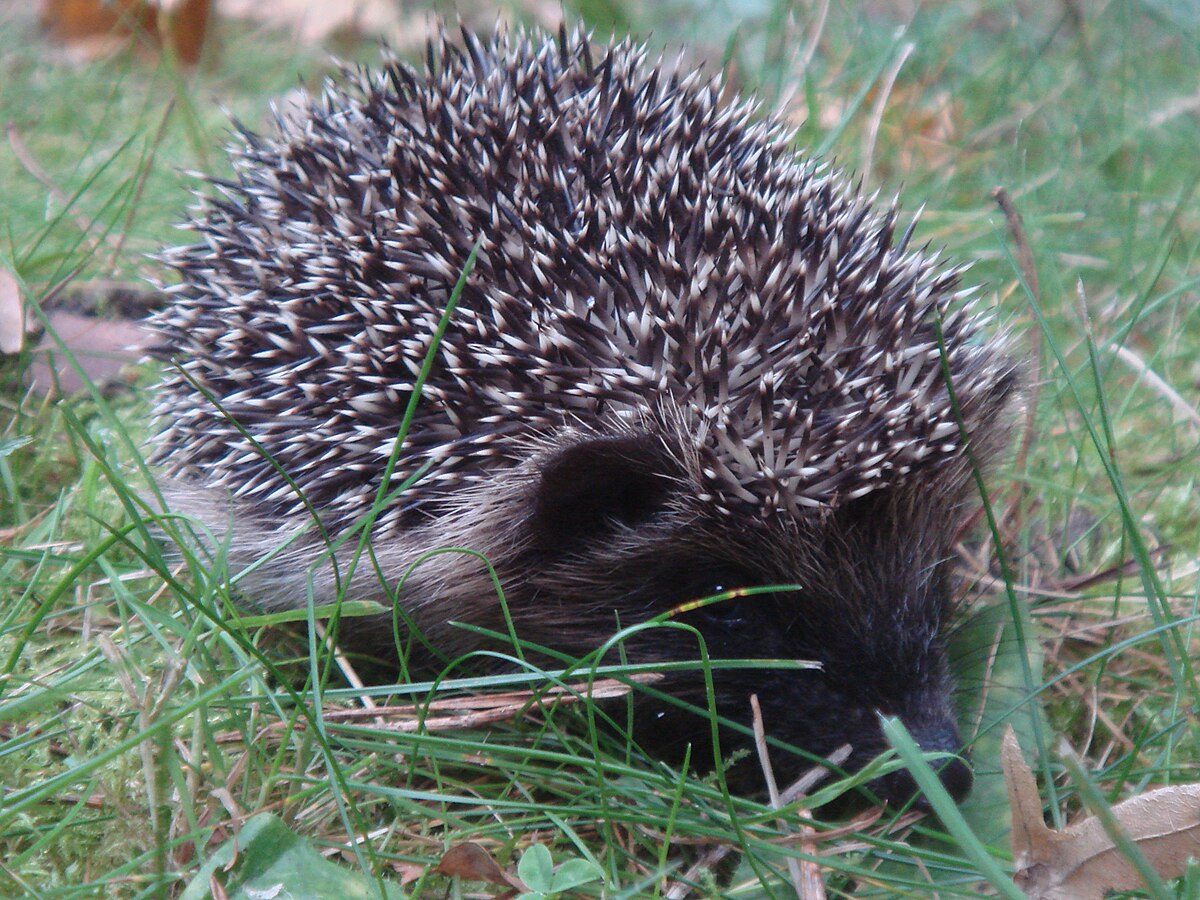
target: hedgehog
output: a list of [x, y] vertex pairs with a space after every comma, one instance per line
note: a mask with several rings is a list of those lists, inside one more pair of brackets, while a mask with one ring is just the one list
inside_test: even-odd
[[[914, 226], [827, 164], [799, 153], [789, 127], [727, 90], [721, 77], [664, 62], [633, 41], [602, 44], [583, 31], [500, 30], [437, 35], [419, 69], [388, 55], [378, 67], [347, 69], [259, 134], [237, 125], [231, 178], [209, 178], [190, 223], [198, 242], [163, 253], [175, 281], [153, 323], [168, 370], [158, 393], [156, 455], [173, 506], [194, 517], [225, 555], [241, 594], [262, 609], [283, 609], [343, 599], [380, 601], [392, 614], [342, 621], [341, 641], [370, 659], [411, 663], [429, 646], [448, 658], [501, 647], [496, 636], [512, 633], [552, 661], [586, 656], [620, 632], [624, 660], [645, 666], [701, 660], [808, 660], [816, 667], [711, 667], [711, 699], [702, 665], [667, 667], [658, 694], [635, 700], [632, 737], [667, 760], [718, 760], [745, 744], [756, 694], [780, 779], [849, 744], [848, 771], [886, 750], [879, 715], [897, 716], [925, 750], [948, 754], [940, 775], [951, 796], [964, 798], [973, 780], [957, 729], [944, 638], [955, 608], [949, 557], [958, 526], [976, 500], [978, 472], [1004, 452], [1021, 381], [1005, 338], [956, 267], [909, 241]], [[870, 782], [875, 798], [902, 803], [916, 787], [901, 771]], [[345, 565], [361, 538], [374, 555], [346, 580]], [[714, 747], [706, 708], [723, 723]], [[630, 627], [668, 618], [674, 626]]]

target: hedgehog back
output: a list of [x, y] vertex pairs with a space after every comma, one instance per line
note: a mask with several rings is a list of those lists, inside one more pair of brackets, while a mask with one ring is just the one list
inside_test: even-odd
[[272, 137], [241, 131], [231, 180], [214, 180], [192, 221], [201, 241], [166, 254], [180, 278], [156, 324], [164, 340], [157, 353], [180, 363], [160, 394], [161, 435], [156, 458], [174, 475], [230, 488], [236, 496], [283, 517], [303, 515], [303, 502], [263, 453], [269, 454], [332, 526], [348, 523], [369, 510], [439, 321], [473, 247], [478, 258], [448, 326], [400, 454], [393, 487], [430, 459], [433, 467], [379, 520], [382, 529], [403, 527], [413, 511], [522, 458], [522, 440], [573, 423], [669, 414], [696, 436], [703, 497], [727, 513], [804, 515], [888, 485], [962, 452], [958, 421], [985, 414], [1001, 379], [1002, 353], [978, 337], [954, 272], [895, 236], [893, 213], [876, 213], [843, 177], [797, 155], [784, 128], [760, 121], [751, 105], [723, 98], [721, 82], [646, 61], [643, 51], [626, 43], [597, 52], [582, 33], [553, 39], [518, 33], [455, 48], [444, 39], [422, 73], [393, 60], [380, 71], [359, 71], [280, 119]]

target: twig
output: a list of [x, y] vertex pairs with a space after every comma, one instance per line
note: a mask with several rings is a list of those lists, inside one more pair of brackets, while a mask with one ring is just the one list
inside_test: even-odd
[[[374, 711], [378, 706], [370, 695], [365, 693], [365, 685], [353, 665], [340, 648], [332, 639], [322, 622], [318, 621], [315, 624], [317, 635], [327, 652], [331, 653], [343, 676], [356, 691], [360, 692], [357, 699], [366, 710]], [[381, 717], [376, 724], [382, 726], [386, 725]]]
[[[815, 857], [817, 840], [825, 841], [838, 839], [874, 823], [881, 813], [877, 811], [865, 821], [854, 821], [844, 828], [821, 834], [811, 827], [801, 824], [799, 832], [789, 832], [771, 842], [781, 846], [789, 846], [797, 842], [801, 852]], [[706, 851], [664, 894], [665, 900], [682, 900], [692, 892], [691, 882], [695, 881], [699, 873], [715, 867], [727, 856], [739, 848], [737, 844], [730, 842], [716, 845]], [[829, 767], [815, 766], [782, 792], [778, 792], [770, 764], [768, 759], [763, 767], [767, 776], [773, 808], [781, 808], [799, 800], [829, 774]], [[826, 896], [821, 879], [819, 863], [789, 859], [789, 869], [798, 862], [802, 877], [809, 868], [816, 885], [815, 892], [800, 894], [801, 887], [797, 887], [798, 896], [805, 900], [820, 900]], [[756, 696], [751, 697], [755, 720], [755, 735], [760, 761], [764, 760], [765, 746], [765, 735]], [[849, 757], [852, 747], [843, 745], [827, 757], [831, 765], [840, 766]], [[801, 823], [806, 819], [802, 810], [796, 814]], [[796, 884], [796, 875], [793, 869], [793, 883]], [[689, 841], [676, 839], [681, 844]]]
[[[365, 697], [358, 697], [364, 708], [323, 708], [322, 717], [329, 724], [352, 724], [373, 719], [380, 730], [402, 733], [449, 731], [485, 726], [526, 714], [532, 706], [557, 707], [587, 700], [615, 699], [626, 695], [633, 689], [625, 680], [598, 679], [594, 681], [562, 685], [551, 685], [543, 689], [439, 699], [420, 704], [379, 705]], [[289, 733], [304, 728], [303, 722], [292, 725], [281, 720], [265, 727], [257, 739], [285, 731]], [[628, 676], [626, 680], [640, 684], [653, 684], [662, 679], [661, 673], [642, 673]], [[242, 737], [239, 731], [220, 732], [215, 738], [218, 743], [240, 741]]]
[[720, 844], [704, 852], [682, 877], [673, 884], [664, 894], [664, 900], [683, 900], [692, 892], [693, 888], [689, 882], [694, 882], [699, 873], [710, 869], [716, 866], [735, 849], [732, 845]]
[[[1163, 396], [1175, 411], [1195, 425], [1200, 427], [1200, 413], [1190, 404], [1169, 384], [1149, 367], [1136, 353], [1124, 346], [1115, 346], [1114, 351], [1116, 356], [1137, 372], [1145, 380], [1149, 386]], [[1079, 290], [1082, 294], [1082, 285]]]
[[[799, 900], [825, 900], [826, 895], [818, 864], [811, 860], [800, 860], [789, 855], [786, 860], [792, 882]], [[760, 706], [757, 695], [751, 693], [752, 725], [759, 762], [767, 784], [770, 803], [773, 808], [778, 810], [784, 805], [776, 782], [767, 747]], [[810, 839], [801, 845], [801, 850], [809, 854], [815, 851], [815, 829], [800, 823], [799, 832]], [[782, 831], [790, 830], [787, 821], [781, 818], [778, 823]]]
[[[814, 766], [781, 793], [781, 798], [783, 805], [789, 805], [807, 794], [822, 780], [830, 773], [830, 768], [825, 766]], [[827, 757], [828, 762], [833, 766], [841, 766], [849, 757], [853, 747], [849, 744], [844, 744]]]
[[1200, 111], [1200, 90], [1190, 95], [1173, 100], [1148, 118], [1147, 123], [1148, 129], [1152, 130], [1160, 128], [1168, 122], [1177, 117], [1188, 113]]

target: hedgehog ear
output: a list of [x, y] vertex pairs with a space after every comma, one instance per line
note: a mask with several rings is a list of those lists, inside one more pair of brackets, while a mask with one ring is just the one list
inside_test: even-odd
[[615, 524], [634, 526], [648, 519], [661, 507], [669, 492], [670, 465], [661, 446], [651, 435], [588, 438], [558, 450], [541, 465], [533, 506], [532, 523], [540, 541], [549, 546], [562, 546], [595, 536], [612, 529]]

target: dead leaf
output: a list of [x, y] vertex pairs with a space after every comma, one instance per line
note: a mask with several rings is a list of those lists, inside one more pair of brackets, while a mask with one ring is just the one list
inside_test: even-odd
[[160, 37], [168, 41], [173, 48], [180, 62], [187, 66], [194, 66], [200, 59], [210, 19], [210, 0], [182, 0], [175, 9], [168, 11], [165, 17], [160, 17]]
[[26, 331], [25, 324], [24, 305], [18, 281], [12, 273], [4, 269], [0, 269], [0, 355], [18, 353], [23, 346]]
[[134, 33], [155, 31], [156, 7], [133, 0], [117, 0], [108, 4], [102, 0], [42, 0], [39, 14], [42, 27], [52, 39], [67, 47], [79, 61], [89, 61], [111, 53], [123, 46]]
[[397, 875], [400, 885], [404, 886], [415, 882], [425, 874], [426, 866], [418, 863], [412, 863], [400, 861], [392, 861], [389, 865], [390, 870]]
[[[1034, 774], [1026, 763], [1011, 726], [1004, 737], [1001, 759], [1013, 814], [1012, 847], [1014, 862], [1014, 881], [1033, 900], [1101, 900], [1107, 892], [1144, 889], [1143, 881], [1133, 863], [1122, 855], [1098, 818], [1089, 817], [1058, 831], [1046, 826]], [[1162, 878], [1169, 879], [1182, 875], [1189, 859], [1200, 858], [1200, 784], [1185, 784], [1156, 789], [1114, 805], [1111, 811], [1116, 822]]]
[[490, 854], [481, 846], [472, 842], [464, 842], [452, 846], [443, 856], [437, 867], [438, 873], [448, 876], [458, 876], [468, 881], [481, 881], [512, 888], [523, 893], [531, 891], [529, 887], [519, 878], [503, 870]]
[[[101, 386], [113, 384], [124, 367], [138, 361], [153, 339], [144, 323], [122, 319], [99, 318], [65, 311], [55, 311], [49, 315], [50, 326], [92, 382]], [[47, 335], [33, 351], [28, 375], [31, 388], [43, 394], [55, 391], [64, 395], [81, 391], [85, 385], [78, 372], [62, 354], [58, 342]]]
[[207, 31], [211, 0], [83, 0], [42, 0], [39, 13], [42, 26], [50, 37], [65, 47], [78, 62], [89, 62], [111, 54], [137, 39], [154, 47], [169, 45], [183, 65], [194, 65], [199, 59]]
[[[330, 708], [322, 714], [328, 723], [342, 723], [372, 720], [376, 729], [405, 733], [421, 731], [432, 733], [483, 727], [499, 722], [511, 720], [534, 709], [554, 708], [588, 700], [607, 700], [625, 696], [632, 691], [630, 684], [614, 679], [598, 679], [593, 681], [521, 691], [441, 699], [419, 704], [382, 705], [360, 708]], [[626, 681], [651, 685], [663, 679], [662, 673], [640, 673], [628, 677]], [[265, 734], [285, 734], [302, 725], [277, 721], [263, 730]], [[220, 732], [215, 738], [220, 743], [239, 742], [245, 739], [240, 732]]]

